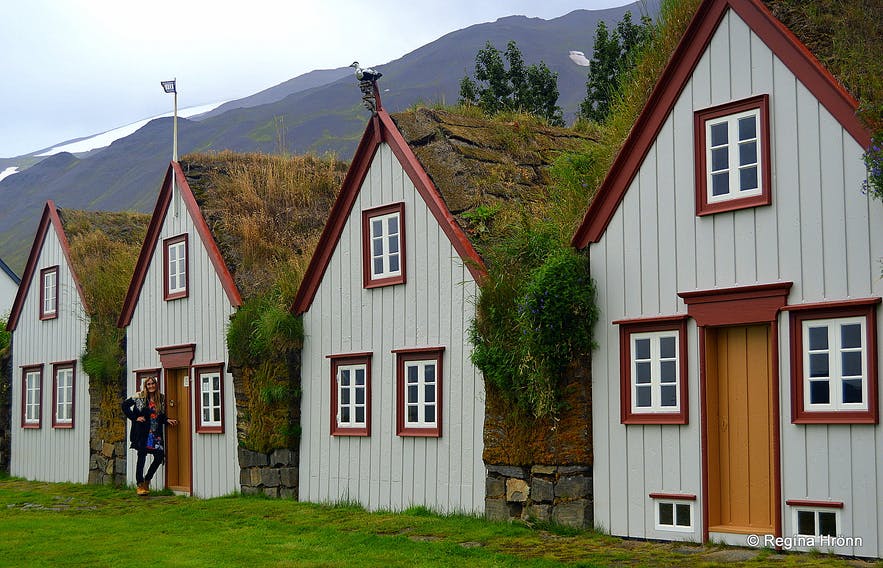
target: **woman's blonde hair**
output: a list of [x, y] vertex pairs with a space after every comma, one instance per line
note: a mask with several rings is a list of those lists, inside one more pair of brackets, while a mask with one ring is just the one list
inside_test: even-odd
[[[158, 377], [154, 375], [148, 375], [142, 379], [139, 392], [136, 396], [137, 398], [148, 399], [147, 384], [148, 381], [153, 380], [159, 387]], [[159, 412], [165, 412], [165, 395], [157, 389], [155, 399]]]

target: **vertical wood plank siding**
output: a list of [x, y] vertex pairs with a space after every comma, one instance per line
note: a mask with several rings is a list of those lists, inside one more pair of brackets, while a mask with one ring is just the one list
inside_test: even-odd
[[[83, 352], [88, 326], [88, 320], [75, 285], [73, 275], [64, 255], [55, 230], [50, 226], [46, 234], [28, 294], [24, 301], [18, 324], [13, 336], [12, 369], [11, 457], [10, 470], [11, 475], [42, 481], [87, 483], [88, 477], [90, 421], [90, 399], [88, 389], [88, 376], [84, 373], [79, 359]], [[53, 363], [76, 360], [74, 404], [74, 429], [53, 429]], [[37, 429], [21, 429], [22, 395], [22, 366], [43, 364], [41, 398], [41, 427]], [[40, 321], [40, 269], [58, 265], [58, 318]]]
[[[595, 522], [613, 534], [647, 538], [701, 540], [701, 470], [698, 330], [692, 319], [688, 328], [689, 424], [682, 426], [623, 426], [619, 421], [619, 331], [611, 320], [669, 315], [688, 311], [676, 292], [793, 280], [789, 305], [883, 295], [878, 258], [883, 257], [883, 208], [859, 191], [865, 173], [859, 145], [735, 13], [728, 12], [672, 111], [601, 240], [590, 248], [592, 272], [597, 284], [603, 317], [596, 328], [599, 346], [593, 359], [595, 470]], [[788, 317], [778, 316], [781, 451], [782, 499], [842, 500], [842, 534], [863, 537], [863, 547], [837, 550], [841, 555], [880, 556], [883, 516], [878, 504], [883, 492], [883, 469], [876, 465], [883, 450], [883, 432], [879, 425], [791, 425], [790, 378]], [[697, 218], [694, 199], [692, 119], [695, 110], [758, 94], [770, 94], [773, 205]], [[694, 533], [655, 531], [652, 492], [697, 494]], [[790, 508], [782, 503], [784, 535], [795, 534]], [[877, 353], [883, 351], [883, 334], [878, 335]]]
[[[302, 366], [302, 433], [300, 467], [300, 499], [315, 502], [353, 500], [370, 509], [403, 509], [413, 505], [423, 505], [438, 511], [483, 511], [485, 471], [482, 460], [483, 442], [484, 394], [482, 377], [469, 360], [471, 348], [466, 336], [474, 313], [477, 285], [388, 146], [379, 147], [311, 308], [304, 314], [305, 339]], [[395, 358], [392, 349], [443, 346], [442, 436], [438, 438], [402, 437], [396, 435]], [[396, 202], [405, 202], [406, 284], [365, 290], [362, 285], [361, 246], [361, 210]], [[372, 352], [371, 436], [367, 437], [330, 436], [330, 362], [325, 356], [350, 352]]]
[[[239, 475], [236, 432], [236, 415], [232, 375], [227, 370], [226, 330], [233, 310], [186, 207], [177, 190], [170, 204], [127, 334], [128, 368], [127, 391], [130, 395], [135, 392], [135, 370], [162, 367], [156, 347], [195, 343], [194, 364], [224, 363], [224, 433], [197, 434], [191, 429], [193, 482], [192, 491], [196, 497], [214, 497], [238, 491]], [[188, 233], [189, 294], [187, 298], [170, 301], [163, 300], [163, 239]], [[134, 451], [130, 450], [127, 477], [134, 484]], [[194, 412], [195, 377], [191, 374], [191, 382], [189, 407], [192, 417]], [[157, 473], [156, 480], [164, 479], [164, 467]]]

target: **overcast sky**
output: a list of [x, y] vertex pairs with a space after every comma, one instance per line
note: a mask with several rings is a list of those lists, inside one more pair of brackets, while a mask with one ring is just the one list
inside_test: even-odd
[[172, 97], [163, 93], [159, 80], [178, 78], [179, 108], [244, 97], [311, 70], [345, 66], [357, 58], [364, 66], [387, 63], [449, 32], [474, 24], [516, 14], [552, 19], [578, 9], [599, 9], [631, 3], [625, 0], [452, 0], [425, 2], [418, 0], [330, 0], [309, 2], [301, 0], [0, 0], [0, 147], [0, 158], [24, 154], [73, 138], [96, 134], [134, 121], [171, 111]]

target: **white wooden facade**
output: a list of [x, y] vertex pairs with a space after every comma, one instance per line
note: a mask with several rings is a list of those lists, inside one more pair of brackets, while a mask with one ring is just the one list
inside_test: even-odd
[[[830, 504], [839, 516], [838, 534], [861, 539], [830, 547], [817, 540], [814, 547], [840, 554], [877, 557], [883, 555], [883, 430], [879, 424], [793, 424], [789, 310], [808, 304], [879, 298], [883, 293], [879, 259], [883, 258], [883, 205], [860, 192], [866, 173], [862, 160], [863, 146], [817, 97], [816, 80], [798, 76], [776, 51], [783, 41], [760, 36], [742, 14], [752, 22], [771, 17], [753, 1], [706, 2], [699, 12], [712, 19], [720, 8], [724, 14], [669, 107], [658, 129], [617, 204], [606, 217], [606, 227], [591, 236], [574, 237], [576, 246], [588, 246], [601, 315], [595, 334], [599, 345], [592, 362], [595, 524], [615, 535], [654, 539], [702, 541], [710, 537], [745, 546], [746, 534], [710, 531], [707, 522], [707, 471], [703, 433], [706, 416], [704, 355], [700, 325], [687, 299], [692, 292], [792, 283], [771, 325], [772, 362], [778, 421], [770, 425], [777, 444], [779, 530], [775, 536], [789, 537], [798, 534], [792, 502]], [[772, 186], [770, 205], [698, 216], [695, 196], [694, 111], [758, 95], [769, 95]], [[620, 321], [686, 315], [688, 413], [684, 424], [622, 424]], [[693, 507], [693, 526], [680, 532], [658, 527], [653, 494], [681, 496]], [[883, 346], [879, 331], [870, 356], [876, 360]], [[878, 302], [874, 308], [878, 322], [883, 312]], [[791, 543], [798, 549], [811, 547], [798, 540]], [[646, 108], [648, 117], [661, 109]]]
[[[32, 480], [86, 483], [88, 479], [89, 460], [90, 416], [89, 378], [83, 371], [80, 361], [85, 345], [88, 328], [88, 320], [75, 275], [70, 265], [66, 238], [54, 205], [50, 200], [45, 207], [25, 273], [20, 296], [16, 298], [9, 324], [12, 333], [12, 397], [10, 474]], [[58, 364], [74, 369], [72, 422], [56, 422], [54, 402], [54, 371]], [[33, 370], [39, 371], [41, 376], [39, 426], [25, 424], [23, 398], [24, 373]], [[52, 319], [41, 319], [41, 271], [57, 266], [57, 314]]]
[[[199, 497], [217, 497], [238, 491], [239, 474], [233, 377], [228, 371], [228, 354], [226, 344], [226, 329], [235, 308], [220, 278], [226, 278], [232, 284], [229, 274], [219, 275], [218, 266], [210, 257], [209, 248], [217, 249], [207, 230], [201, 231], [196, 227], [205, 223], [179, 166], [175, 163], [168, 169], [177, 176], [174, 190], [168, 174], [162, 188], [120, 322], [127, 325], [127, 392], [131, 395], [141, 387], [135, 383], [139, 372], [161, 368], [161, 388], [167, 388], [167, 376], [172, 370], [162, 359], [158, 348], [192, 345], [193, 358], [189, 365], [185, 363], [190, 400], [186, 401], [191, 417], [190, 431], [192, 484], [189, 493]], [[223, 432], [197, 433], [195, 426], [195, 413], [199, 411], [195, 397], [196, 368], [205, 365], [223, 365]], [[166, 301], [164, 291], [164, 239], [187, 235], [187, 257], [188, 293], [186, 297]], [[131, 450], [126, 479], [135, 484], [135, 454]], [[163, 488], [166, 472], [163, 466], [153, 480], [153, 486]], [[176, 428], [167, 427], [168, 437], [178, 434]]]
[[[476, 282], [445, 230], [401, 162], [404, 154], [414, 166], [418, 163], [391, 121], [381, 110], [382, 123], [376, 116], [356, 153], [351, 170], [359, 170], [364, 159], [364, 178], [349, 174], [329, 224], [340, 211], [346, 217], [335, 237], [329, 238], [328, 226], [304, 282], [308, 287], [311, 273], [320, 276], [303, 316], [305, 336], [302, 359], [302, 432], [300, 450], [299, 499], [313, 502], [356, 501], [367, 508], [400, 510], [417, 505], [440, 511], [482, 512], [486, 472], [483, 462], [484, 389], [482, 375], [470, 362], [471, 347], [467, 337], [477, 293]], [[441, 435], [435, 436], [397, 435], [396, 350], [442, 347]], [[362, 247], [362, 212], [375, 207], [402, 203], [404, 212], [406, 283], [370, 289], [363, 286]], [[332, 434], [332, 356], [370, 352], [369, 434], [357, 436]], [[328, 258], [317, 261], [323, 247], [330, 247]], [[385, 140], [372, 145], [364, 143], [373, 136]], [[352, 208], [338, 208], [349, 197]]]
[[4, 318], [8, 316], [14, 302], [19, 283], [19, 278], [0, 258], [0, 318]]

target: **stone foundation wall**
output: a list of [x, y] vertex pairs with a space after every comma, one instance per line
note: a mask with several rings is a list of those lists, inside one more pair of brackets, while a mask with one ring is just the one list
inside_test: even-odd
[[11, 401], [11, 386], [9, 378], [12, 374], [9, 365], [12, 362], [8, 359], [4, 360], [0, 357], [0, 472], [9, 473], [10, 469], [11, 435], [12, 418]]
[[262, 494], [270, 497], [298, 499], [298, 451], [286, 449], [276, 450], [268, 454], [256, 452], [240, 447], [239, 451], [240, 479], [241, 493], [245, 495]]
[[90, 457], [88, 483], [121, 486], [126, 484], [126, 467], [127, 463], [126, 444], [122, 442], [110, 443], [100, 440], [92, 440], [90, 444]]
[[488, 474], [486, 484], [485, 514], [488, 519], [497, 521], [517, 519], [536, 520], [580, 528], [592, 528], [593, 522], [592, 466], [564, 465], [535, 465], [530, 467], [487, 465]]
[[[124, 397], [123, 390], [120, 386], [106, 386], [90, 383], [89, 387], [90, 401], [90, 454], [88, 483], [121, 486], [126, 485], [127, 448], [128, 444], [125, 438], [125, 419], [119, 406]], [[102, 410], [102, 404], [113, 406]]]

